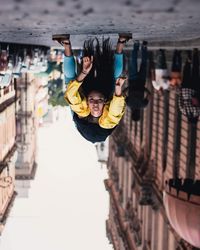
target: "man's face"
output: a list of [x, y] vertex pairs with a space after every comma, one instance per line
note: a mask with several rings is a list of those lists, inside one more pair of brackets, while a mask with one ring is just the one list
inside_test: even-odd
[[176, 86], [181, 84], [181, 73], [179, 72], [171, 72], [171, 76], [170, 85], [172, 86]]
[[102, 114], [105, 102], [105, 100], [104, 96], [100, 93], [96, 91], [92, 91], [88, 96], [88, 100], [87, 98], [89, 108], [92, 116], [96, 117], [100, 117]]
[[171, 79], [170, 84], [172, 87], [175, 86], [182, 84], [181, 83], [181, 79], [179, 78], [175, 78], [175, 77]]

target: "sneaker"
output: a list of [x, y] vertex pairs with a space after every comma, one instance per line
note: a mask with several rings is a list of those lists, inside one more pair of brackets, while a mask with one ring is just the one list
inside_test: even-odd
[[118, 42], [121, 43], [125, 43], [129, 41], [131, 38], [132, 40], [132, 33], [119, 33], [118, 36], [119, 34]]
[[148, 42], [147, 41], [143, 41], [142, 44], [143, 46], [147, 46], [148, 44]]
[[64, 46], [64, 42], [67, 42], [65, 43], [70, 44], [70, 34], [54, 34], [56, 35], [52, 35], [52, 40], [56, 41], [62, 45], [63, 46]]
[[142, 49], [145, 49], [146, 51], [148, 43], [147, 41], [143, 41], [142, 44]]
[[198, 54], [199, 52], [198, 48], [194, 48], [193, 50], [193, 54], [196, 54], [194, 53]]

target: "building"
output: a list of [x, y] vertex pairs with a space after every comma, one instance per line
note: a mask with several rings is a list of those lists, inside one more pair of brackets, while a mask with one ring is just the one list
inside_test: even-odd
[[[178, 230], [186, 215], [186, 209], [182, 211], [182, 216], [174, 216], [174, 213], [179, 213], [179, 210], [170, 211], [170, 206], [172, 201], [176, 210], [181, 199], [189, 194], [187, 190], [179, 195], [177, 191], [169, 191], [170, 187], [174, 188], [173, 183], [177, 179], [181, 181], [180, 186], [184, 186], [184, 183], [193, 182], [189, 185], [196, 185], [196, 197], [191, 192], [191, 196], [187, 203], [191, 206], [194, 201], [196, 202], [196, 217], [198, 217], [200, 212], [200, 195], [197, 191], [199, 186], [200, 172], [200, 162], [199, 158], [200, 152], [200, 122], [196, 125], [189, 125], [185, 117], [178, 111], [178, 96], [176, 90], [166, 91], [163, 96], [152, 91], [153, 97], [147, 108], [141, 111], [141, 118], [139, 122], [132, 121], [131, 116], [131, 111], [128, 107], [122, 121], [110, 137], [109, 144], [109, 157], [107, 167], [108, 167], [109, 179], [105, 180], [105, 186], [110, 195], [110, 206], [109, 217], [106, 223], [107, 235], [115, 250], [163, 250], [198, 249], [200, 240], [200, 233], [198, 223], [197, 228], [190, 223], [184, 223], [184, 230]], [[191, 233], [197, 235], [193, 241], [189, 238]], [[195, 216], [191, 216], [192, 220], [195, 221]], [[178, 221], [173, 223], [173, 219]], [[163, 201], [163, 194], [165, 198]]]
[[17, 79], [18, 102], [16, 115], [17, 119], [17, 135], [16, 140], [17, 146], [18, 156], [16, 164], [16, 180], [32, 179], [34, 178], [36, 167], [36, 162], [37, 136], [37, 121], [35, 113], [36, 113], [35, 103], [35, 99], [36, 89], [33, 75], [28, 73], [23, 73], [21, 77]]
[[11, 78], [9, 85], [6, 87], [0, 88], [0, 233], [2, 232], [5, 223], [11, 206], [16, 195], [14, 190], [15, 186], [15, 163], [17, 155], [15, 140], [16, 134], [15, 108], [16, 104], [15, 99], [15, 93], [16, 95], [14, 84], [14, 82]]
[[[21, 46], [19, 49], [21, 52], [23, 60], [22, 59], [18, 60], [17, 68], [15, 66], [14, 76], [16, 77], [17, 95], [17, 105], [16, 109], [17, 125], [17, 135], [16, 140], [17, 146], [18, 156], [16, 164], [16, 188], [18, 195], [24, 197], [28, 197], [28, 194], [30, 186], [30, 180], [34, 179], [36, 171], [37, 165], [37, 131], [40, 123], [43, 117], [48, 111], [48, 100], [47, 77], [38, 77], [37, 74], [41, 71], [45, 71], [47, 67], [46, 55], [44, 55], [45, 49], [35, 48], [29, 48], [29, 54], [25, 47]], [[20, 52], [14, 51], [14, 54]]]

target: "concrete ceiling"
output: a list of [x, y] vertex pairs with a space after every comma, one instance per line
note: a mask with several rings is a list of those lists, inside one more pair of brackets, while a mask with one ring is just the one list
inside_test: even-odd
[[132, 32], [135, 39], [146, 39], [150, 41], [175, 41], [195, 39], [196, 43], [199, 43], [200, 31], [200, 0], [142, 0], [115, 0], [111, 1], [107, 0], [42, 0], [0, 0], [0, 42], [12, 42], [44, 45], [51, 46], [55, 44], [51, 39], [52, 34], [59, 33], [68, 33], [72, 34], [72, 41], [78, 48], [82, 43], [83, 39], [91, 35], [111, 34], [114, 38], [118, 32]]

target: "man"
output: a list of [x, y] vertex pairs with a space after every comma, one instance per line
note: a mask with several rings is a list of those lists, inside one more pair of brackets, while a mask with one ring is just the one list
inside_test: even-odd
[[141, 47], [142, 57], [141, 63], [139, 71], [138, 70], [138, 66], [137, 64], [139, 47], [140, 47], [139, 41], [135, 41], [133, 48], [132, 54], [129, 63], [129, 78], [128, 95], [126, 99], [127, 106], [128, 105], [131, 109], [132, 115], [131, 113], [132, 119], [132, 120], [137, 121], [139, 121], [140, 117], [140, 110], [146, 107], [147, 106], [150, 99], [150, 95], [151, 95], [150, 91], [145, 87], [147, 71], [147, 57], [148, 59], [147, 42], [143, 40], [143, 43]]
[[175, 48], [173, 55], [171, 70], [170, 75], [170, 86], [179, 86], [181, 83], [182, 78], [181, 74], [182, 70], [182, 60], [181, 51], [176, 49]]
[[169, 77], [169, 73], [167, 67], [165, 52], [165, 50], [164, 49], [160, 49], [158, 52], [157, 58], [156, 62], [155, 75], [152, 80], [152, 84], [155, 90], [161, 93], [164, 90], [168, 90], [170, 85]]
[[189, 54], [188, 57], [184, 66], [183, 75], [183, 80], [181, 86], [179, 98], [179, 108], [183, 115], [187, 117], [189, 122], [193, 123], [197, 123], [200, 113], [200, 85], [199, 64], [199, 53], [198, 49], [194, 49], [193, 52], [192, 66], [191, 63], [191, 58]]

